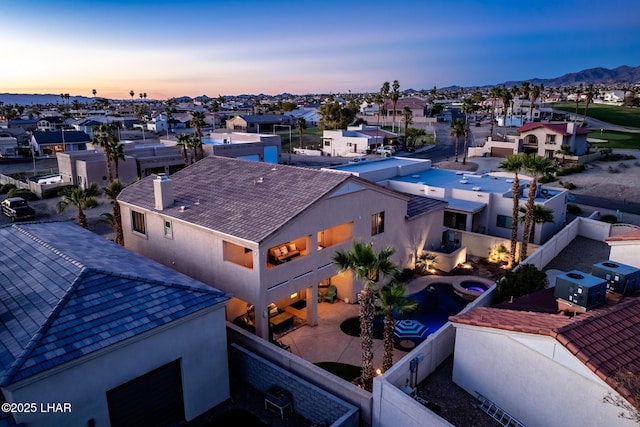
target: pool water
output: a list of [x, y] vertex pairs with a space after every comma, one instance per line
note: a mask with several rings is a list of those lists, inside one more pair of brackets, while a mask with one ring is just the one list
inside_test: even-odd
[[[447, 323], [450, 316], [455, 315], [462, 311], [470, 301], [464, 299], [455, 294], [451, 284], [443, 283], [432, 283], [423, 290], [407, 296], [415, 301], [419, 304], [416, 310], [399, 315], [394, 315], [395, 320], [403, 320], [407, 319], [416, 320], [420, 322], [428, 328], [421, 338], [408, 338], [413, 342], [412, 346], [416, 345], [423, 341], [431, 334], [435, 332]], [[374, 320], [374, 336], [378, 335], [381, 336], [383, 327], [383, 316], [376, 316]]]

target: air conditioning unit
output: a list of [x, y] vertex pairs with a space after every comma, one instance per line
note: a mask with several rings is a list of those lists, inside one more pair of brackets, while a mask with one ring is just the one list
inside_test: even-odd
[[597, 307], [605, 302], [606, 292], [607, 287], [604, 279], [576, 270], [558, 275], [556, 281], [554, 295], [558, 299], [566, 301], [572, 305], [576, 305], [587, 310]]
[[592, 275], [606, 280], [608, 291], [618, 293], [623, 295], [628, 294], [640, 289], [640, 268], [630, 266], [616, 262], [610, 261], [605, 261], [594, 264], [592, 268]]

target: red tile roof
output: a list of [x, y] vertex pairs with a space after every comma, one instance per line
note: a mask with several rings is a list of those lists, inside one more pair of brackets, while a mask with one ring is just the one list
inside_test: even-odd
[[640, 298], [625, 298], [617, 305], [607, 306], [572, 317], [563, 315], [482, 307], [475, 308], [465, 313], [450, 317], [449, 320], [455, 323], [526, 333], [545, 335], [554, 338], [604, 381], [626, 398], [630, 398], [629, 393], [618, 386], [614, 378], [620, 368], [640, 375]]
[[[529, 122], [517, 129], [520, 133], [543, 127], [564, 136], [568, 136], [572, 133], [567, 131], [568, 123], [553, 123], [533, 122]], [[589, 129], [577, 126], [576, 129], [576, 134], [580, 135], [589, 133]]]
[[640, 229], [635, 229], [628, 232], [621, 234], [605, 238], [605, 242], [622, 241], [633, 241], [640, 240]]

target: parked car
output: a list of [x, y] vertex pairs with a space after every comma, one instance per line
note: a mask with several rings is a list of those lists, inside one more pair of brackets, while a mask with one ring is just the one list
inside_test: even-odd
[[386, 145], [386, 146], [379, 147], [376, 149], [376, 153], [379, 154], [389, 154], [393, 155], [397, 152], [396, 151], [394, 147], [390, 145]]
[[6, 199], [1, 202], [1, 209], [3, 214], [11, 218], [12, 221], [25, 220], [30, 220], [34, 219], [35, 215], [35, 211], [32, 207], [28, 205], [27, 201], [21, 197], [12, 197]]
[[349, 163], [355, 164], [356, 163], [360, 163], [368, 160], [367, 159], [366, 157], [357, 156], [359, 157], [354, 157], [349, 160]]

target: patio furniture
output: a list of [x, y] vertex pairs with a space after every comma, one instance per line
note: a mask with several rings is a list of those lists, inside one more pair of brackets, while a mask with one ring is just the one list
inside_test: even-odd
[[333, 285], [329, 285], [326, 289], [326, 293], [325, 293], [321, 296], [319, 296], [319, 302], [322, 302], [327, 301], [331, 303], [333, 303], [336, 298], [337, 294], [337, 288]]
[[284, 419], [284, 409], [288, 408], [293, 414], [292, 397], [290, 392], [278, 386], [271, 386], [265, 393], [264, 403], [266, 410], [270, 406], [280, 411], [281, 419]]
[[285, 328], [284, 327], [292, 325], [293, 323], [294, 316], [287, 312], [283, 312], [276, 315], [269, 317], [269, 323], [274, 330]]

